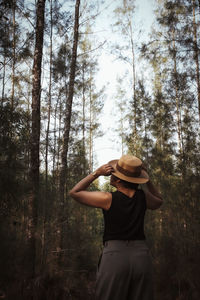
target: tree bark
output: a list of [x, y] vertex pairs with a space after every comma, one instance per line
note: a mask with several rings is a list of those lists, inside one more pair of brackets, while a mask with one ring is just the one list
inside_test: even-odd
[[4, 53], [3, 71], [2, 82], [2, 94], [1, 105], [3, 105], [4, 100], [5, 86], [5, 82], [6, 68], [6, 57]]
[[49, 139], [50, 120], [51, 118], [51, 98], [52, 80], [52, 55], [53, 57], [52, 49], [53, 33], [53, 29], [52, 10], [52, 0], [50, 2], [50, 18], [51, 22], [50, 33], [50, 52], [49, 71], [49, 82], [48, 101], [48, 112], [47, 123], [46, 136], [46, 140], [45, 159], [45, 183], [46, 193], [47, 191], [48, 171], [48, 157]]
[[180, 155], [184, 154], [183, 153], [183, 146], [182, 131], [181, 116], [180, 99], [179, 101], [178, 89], [177, 72], [177, 61], [176, 57], [177, 51], [175, 42], [175, 38], [174, 29], [172, 33], [173, 37], [172, 45], [173, 47], [173, 56], [174, 70], [174, 74], [176, 83], [175, 88], [175, 92], [176, 98], [175, 96], [176, 102], [176, 108], [177, 124], [177, 128], [178, 142], [178, 146]]
[[199, 60], [198, 55], [199, 55], [197, 39], [197, 28], [195, 12], [195, 1], [193, 0], [193, 32], [194, 54], [194, 58], [196, 66], [196, 76], [197, 92], [198, 106], [199, 122], [200, 124], [200, 83], [199, 66]]
[[29, 197], [29, 224], [28, 228], [29, 234], [29, 249], [31, 257], [31, 275], [34, 276], [36, 272], [35, 266], [36, 256], [36, 241], [37, 219], [37, 207], [39, 195], [39, 172], [40, 162], [39, 158], [40, 138], [40, 107], [41, 85], [41, 70], [42, 56], [43, 46], [44, 24], [45, 0], [38, 0], [37, 5], [36, 18], [37, 16], [36, 27], [36, 31], [35, 48], [34, 55], [33, 72], [32, 95], [32, 122], [31, 145], [31, 167], [30, 171], [31, 189]]
[[54, 113], [54, 138], [53, 155], [53, 165], [52, 169], [53, 177], [53, 181], [55, 181], [55, 172], [57, 171], [56, 166], [56, 151], [57, 139], [58, 141], [57, 136], [57, 117], [58, 119], [57, 114], [59, 106], [60, 98], [60, 90], [59, 92], [56, 103]]
[[134, 44], [133, 35], [131, 19], [129, 24], [130, 36], [131, 47], [132, 59], [132, 75], [133, 97], [133, 104], [134, 110], [133, 117], [134, 121], [133, 128], [134, 126], [133, 132], [134, 140], [133, 138], [133, 143], [134, 151], [137, 152], [136, 146], [137, 142], [137, 119], [136, 121], [137, 111], [136, 94], [136, 79], [135, 62], [135, 57]]
[[[64, 200], [66, 187], [66, 183], [67, 161], [68, 147], [69, 139], [69, 135], [71, 123], [71, 118], [72, 104], [74, 91], [75, 73], [76, 68], [77, 52], [78, 40], [79, 18], [79, 14], [80, 0], [76, 0], [75, 11], [74, 32], [73, 44], [72, 53], [72, 57], [70, 67], [70, 73], [69, 82], [68, 95], [66, 105], [66, 111], [64, 128], [63, 141], [63, 146], [61, 156], [61, 167], [59, 179], [59, 207], [60, 205], [59, 213], [59, 224], [61, 220], [62, 222], [62, 211], [64, 204]], [[61, 234], [61, 230], [57, 230], [59, 231], [57, 232]], [[60, 248], [61, 244], [58, 247]], [[61, 241], [60, 237], [59, 240]]]
[[16, 0], [14, 0], [12, 5], [13, 21], [13, 41], [12, 46], [13, 50], [12, 67], [12, 81], [11, 98], [11, 106], [13, 110], [14, 105], [14, 101], [15, 85], [15, 70], [16, 54], [16, 29], [15, 16], [16, 4]]
[[89, 109], [89, 140], [89, 169], [91, 173], [93, 170], [93, 132], [92, 125], [93, 121], [92, 114], [92, 107], [93, 103], [92, 94], [92, 78], [91, 65], [90, 68], [90, 78], [89, 95], [90, 102]]
[[49, 80], [48, 101], [48, 107], [47, 126], [46, 131], [45, 152], [45, 196], [43, 199], [43, 206], [42, 211], [43, 219], [42, 240], [42, 247], [41, 264], [42, 268], [45, 264], [46, 258], [46, 210], [46, 205], [48, 197], [48, 164], [49, 144], [49, 132], [50, 128], [51, 112], [51, 107], [52, 97], [51, 93], [52, 87], [52, 60], [53, 52], [52, 54], [53, 34], [53, 27], [52, 10], [53, 12], [52, 5], [52, 0], [50, 0], [50, 46], [49, 73]]
[[82, 124], [82, 140], [83, 154], [83, 158], [84, 156], [83, 161], [84, 162], [83, 169], [85, 173], [85, 157], [86, 153], [85, 144], [85, 128], [86, 118], [85, 113], [86, 107], [85, 90], [85, 66], [83, 61], [82, 72], [82, 119], [83, 117]]

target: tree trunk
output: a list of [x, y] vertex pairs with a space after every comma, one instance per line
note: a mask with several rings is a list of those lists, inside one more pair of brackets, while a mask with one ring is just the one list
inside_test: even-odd
[[91, 173], [93, 170], [93, 132], [92, 125], [93, 121], [92, 114], [92, 107], [93, 103], [92, 94], [92, 80], [91, 65], [90, 68], [90, 78], [89, 95], [90, 102], [89, 107], [89, 169]]
[[15, 85], [15, 70], [16, 54], [16, 35], [15, 30], [16, 32], [15, 15], [16, 5], [16, 1], [14, 0], [12, 5], [13, 21], [13, 41], [12, 45], [13, 51], [12, 68], [12, 81], [11, 98], [11, 106], [13, 110], [14, 102]]
[[[68, 147], [69, 139], [69, 135], [71, 122], [71, 118], [72, 104], [74, 91], [75, 73], [76, 65], [77, 53], [78, 39], [79, 17], [79, 12], [80, 0], [76, 0], [75, 11], [74, 32], [72, 55], [70, 69], [69, 86], [66, 107], [66, 112], [64, 129], [63, 140], [63, 147], [61, 155], [61, 167], [59, 181], [59, 213], [58, 211], [59, 217], [59, 223], [62, 222], [62, 211], [64, 204], [65, 193], [66, 187], [66, 181], [67, 161]], [[60, 233], [61, 235], [61, 230], [58, 230], [58, 234]], [[60, 249], [61, 244], [57, 245]], [[59, 243], [61, 242], [61, 238], [59, 238]]]
[[181, 114], [180, 103], [178, 94], [178, 90], [177, 73], [177, 62], [176, 55], [177, 51], [175, 42], [174, 29], [172, 33], [173, 35], [173, 43], [172, 41], [173, 47], [173, 53], [174, 71], [175, 79], [176, 85], [175, 83], [176, 105], [176, 110], [177, 122], [177, 126], [178, 142], [179, 154], [182, 155], [183, 151], [182, 133], [181, 124]]
[[50, 128], [51, 110], [51, 102], [52, 76], [52, 51], [53, 31], [53, 27], [52, 10], [53, 12], [52, 5], [52, 0], [50, 0], [50, 49], [49, 70], [49, 80], [48, 101], [48, 110], [47, 123], [45, 149], [45, 196], [43, 200], [43, 204], [42, 215], [43, 219], [42, 246], [41, 265], [43, 266], [45, 265], [46, 257], [46, 250], [45, 252], [46, 244], [46, 205], [48, 197], [48, 162], [49, 142], [49, 132]]
[[[63, 112], [63, 105], [61, 100], [60, 98], [59, 109], [59, 117], [58, 132], [58, 136], [57, 151], [57, 165], [56, 163], [57, 167], [56, 165], [57, 174], [59, 174], [60, 161], [60, 157], [61, 143], [61, 127]], [[59, 182], [58, 183], [59, 185]]]
[[56, 151], [57, 139], [58, 141], [57, 136], [57, 116], [58, 108], [60, 100], [60, 90], [59, 92], [56, 103], [55, 107], [54, 116], [54, 138], [53, 155], [53, 164], [52, 169], [53, 177], [53, 181], [55, 181], [56, 175], [55, 177], [56, 167]]
[[37, 19], [36, 26], [36, 35], [34, 56], [33, 71], [33, 77], [32, 100], [32, 123], [31, 146], [31, 166], [30, 173], [31, 187], [31, 191], [29, 197], [29, 243], [31, 259], [31, 275], [34, 276], [36, 272], [35, 266], [36, 256], [36, 240], [37, 218], [37, 207], [39, 195], [39, 169], [40, 163], [39, 158], [40, 136], [40, 107], [41, 85], [41, 70], [42, 56], [43, 46], [44, 24], [45, 0], [38, 0], [37, 5], [37, 10], [36, 15]]
[[133, 97], [133, 104], [134, 110], [133, 117], [134, 121], [133, 128], [133, 134], [134, 138], [133, 139], [133, 144], [134, 150], [137, 154], [137, 146], [136, 148], [137, 142], [137, 119], [136, 121], [137, 111], [136, 94], [136, 79], [135, 62], [135, 57], [134, 44], [133, 37], [132, 24], [130, 19], [130, 21], [129, 27], [130, 33], [131, 48], [132, 56], [132, 75]]
[[[3, 54], [4, 54], [3, 57], [3, 66], [2, 83], [2, 94], [1, 105], [3, 105], [5, 94], [6, 77], [6, 69], [7, 61], [6, 63], [7, 51], [7, 45], [4, 45]], [[9, 36], [9, 27], [7, 22], [5, 22], [4, 27], [5, 36]]]
[[50, 120], [51, 116], [51, 98], [52, 80], [52, 45], [53, 29], [52, 10], [52, 0], [50, 2], [50, 17], [51, 21], [50, 34], [50, 56], [49, 69], [49, 73], [50, 75], [49, 80], [48, 103], [48, 115], [47, 122], [46, 137], [46, 141], [45, 158], [45, 177], [46, 193], [47, 191], [48, 172], [48, 157], [49, 139]]
[[1, 104], [2, 106], [4, 101], [5, 87], [5, 82], [6, 68], [6, 57], [4, 53], [3, 71], [2, 82], [2, 95]]
[[136, 81], [135, 64], [135, 57], [134, 50], [133, 35], [131, 25], [130, 26], [131, 41], [132, 57], [132, 71], [133, 87], [133, 92], [134, 108], [134, 133], [136, 138], [137, 133], [136, 124], [136, 101], [135, 97], [136, 85]]
[[200, 0], [198, 0], [199, 12], [199, 16], [200, 14]]
[[199, 124], [200, 122], [200, 83], [199, 66], [198, 50], [197, 35], [197, 28], [195, 12], [195, 1], [193, 0], [193, 34], [194, 52], [194, 58], [196, 66], [196, 76], [197, 92], [198, 106], [199, 120]]
[[86, 120], [85, 111], [86, 106], [85, 102], [86, 104], [85, 97], [85, 66], [83, 61], [82, 72], [82, 119], [83, 117], [82, 124], [82, 139], [83, 155], [83, 163], [84, 161], [83, 170], [85, 174], [85, 157], [86, 153], [85, 146], [85, 124]]

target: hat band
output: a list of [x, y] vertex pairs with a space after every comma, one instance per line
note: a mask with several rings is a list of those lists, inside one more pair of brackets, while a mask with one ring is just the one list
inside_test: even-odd
[[117, 162], [116, 168], [119, 172], [126, 176], [131, 177], [139, 177], [141, 173], [141, 167], [139, 166], [135, 172], [131, 172], [127, 170], [126, 170], [118, 165], [118, 164]]

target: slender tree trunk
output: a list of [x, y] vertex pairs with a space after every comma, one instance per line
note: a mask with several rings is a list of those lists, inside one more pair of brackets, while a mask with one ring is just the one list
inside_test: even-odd
[[3, 69], [2, 84], [2, 95], [1, 104], [3, 105], [4, 98], [5, 88], [5, 81], [6, 67], [6, 56], [4, 55]]
[[51, 96], [52, 84], [52, 51], [53, 31], [52, 8], [52, 0], [50, 0], [50, 50], [49, 71], [49, 80], [48, 101], [48, 110], [47, 123], [45, 149], [45, 196], [43, 200], [43, 207], [42, 211], [43, 219], [42, 240], [42, 249], [41, 262], [42, 268], [45, 264], [46, 256], [45, 246], [46, 248], [46, 205], [48, 197], [48, 161], [49, 141], [50, 120], [51, 118], [51, 105], [52, 99], [51, 101], [52, 95]]
[[125, 154], [124, 153], [124, 131], [125, 133], [124, 128], [124, 117], [123, 112], [123, 108], [120, 104], [120, 130], [121, 134], [120, 132], [121, 138], [121, 155]]
[[144, 133], [145, 143], [146, 155], [145, 160], [148, 166], [149, 156], [149, 149], [147, 140], [148, 136], [147, 121], [147, 117], [145, 109], [144, 112]]
[[57, 114], [58, 100], [56, 103], [54, 114], [54, 139], [53, 154], [53, 163], [52, 168], [53, 180], [53, 182], [55, 178], [55, 174], [56, 158], [56, 149], [57, 137], [56, 133], [57, 123]]
[[199, 7], [199, 16], [200, 14], [200, 0], [198, 0], [199, 5], [198, 3]]
[[60, 156], [61, 142], [61, 124], [63, 112], [63, 106], [60, 98], [59, 113], [59, 118], [58, 133], [58, 139], [57, 154], [57, 173], [59, 173], [60, 160]]
[[[2, 84], [2, 95], [1, 104], [3, 105], [5, 93], [5, 85], [6, 69], [6, 61], [7, 53], [6, 44], [4, 47], [4, 52], [3, 65], [3, 69]], [[9, 34], [8, 26], [9, 25], [5, 23], [4, 28], [5, 34], [9, 35], [7, 34]]]
[[58, 141], [57, 136], [57, 115], [58, 107], [60, 99], [60, 90], [58, 96], [56, 103], [54, 114], [54, 141], [53, 156], [53, 181], [55, 181], [55, 177], [56, 165], [56, 151], [57, 139]]
[[129, 20], [129, 24], [130, 40], [131, 45], [132, 61], [132, 80], [133, 98], [133, 122], [134, 120], [133, 127], [133, 149], [135, 152], [136, 155], [137, 153], [137, 132], [137, 117], [136, 119], [137, 114], [137, 110], [136, 95], [136, 79], [135, 62], [135, 55], [134, 44], [133, 35], [132, 24], [131, 20]]
[[15, 85], [15, 71], [16, 55], [16, 29], [15, 18], [16, 4], [16, 0], [13, 0], [12, 6], [13, 20], [13, 46], [12, 44], [13, 51], [12, 68], [12, 80], [11, 97], [11, 106], [13, 110], [14, 105], [14, 101]]
[[[89, 100], [89, 169], [91, 173], [92, 171], [92, 112], [91, 110], [92, 106], [92, 102], [91, 87], [91, 83], [90, 81], [90, 85]], [[91, 81], [91, 76], [90, 79]]]
[[[133, 84], [132, 82], [133, 88], [133, 97], [134, 115], [133, 114], [134, 122], [134, 145], [136, 145], [137, 130], [136, 117], [137, 112], [136, 111], [137, 107], [136, 98], [136, 80], [135, 63], [135, 58], [134, 43], [133, 39], [132, 24], [130, 20], [129, 31], [130, 29], [131, 52], [132, 52], [132, 76]], [[136, 150], [135, 148], [134, 150]]]
[[83, 167], [83, 171], [85, 171], [85, 152], [86, 154], [85, 147], [85, 119], [86, 121], [85, 112], [85, 68], [84, 63], [83, 61], [82, 77], [82, 85], [83, 83], [82, 90], [82, 113], [83, 117], [82, 126], [82, 138], [83, 154], [83, 160], [84, 164]]
[[177, 52], [176, 47], [174, 33], [174, 29], [172, 33], [173, 35], [173, 53], [174, 71], [175, 81], [176, 83], [175, 88], [175, 92], [176, 98], [175, 96], [176, 102], [176, 107], [177, 125], [178, 143], [179, 152], [182, 156], [183, 149], [182, 144], [182, 138], [181, 121], [181, 113], [178, 93], [178, 89], [177, 72], [177, 65], [176, 54]]
[[[70, 69], [69, 86], [66, 107], [66, 112], [64, 129], [63, 140], [63, 147], [61, 155], [61, 166], [59, 182], [59, 207], [60, 205], [59, 214], [59, 218], [61, 222], [62, 216], [62, 211], [64, 204], [65, 193], [66, 187], [66, 181], [67, 161], [68, 147], [69, 139], [69, 135], [71, 122], [71, 118], [72, 104], [74, 91], [75, 73], [76, 65], [77, 53], [78, 39], [79, 17], [79, 12], [80, 0], [76, 0], [75, 11], [74, 32], [72, 55]], [[61, 243], [61, 238], [59, 238], [59, 239]], [[58, 247], [60, 248], [61, 244]], [[61, 231], [57, 231], [60, 232], [61, 235]]]
[[92, 89], [92, 78], [91, 65], [90, 68], [90, 73], [89, 90], [89, 169], [91, 173], [93, 170], [93, 127], [92, 129], [93, 119], [92, 106], [93, 106]]
[[195, 12], [195, 1], [193, 0], [193, 34], [194, 52], [194, 58], [196, 66], [196, 76], [197, 92], [198, 106], [199, 120], [199, 124], [200, 122], [200, 84], [199, 63], [199, 59], [198, 57], [199, 53], [197, 39], [197, 28]]
[[61, 157], [61, 161], [60, 182], [60, 202], [63, 203], [64, 201], [64, 194], [66, 178], [67, 160], [68, 148], [69, 136], [71, 121], [71, 115], [72, 105], [74, 90], [75, 72], [76, 66], [77, 53], [78, 39], [79, 15], [79, 12], [80, 0], [76, 0], [75, 11], [74, 37], [73, 43], [72, 58], [70, 68], [70, 72], [69, 87], [68, 96], [66, 106], [66, 111], [65, 122], [63, 138], [63, 147]]
[[48, 116], [47, 123], [46, 136], [46, 140], [45, 159], [45, 177], [46, 193], [47, 195], [47, 190], [48, 172], [48, 158], [49, 140], [49, 131], [50, 127], [51, 111], [51, 100], [52, 94], [51, 96], [52, 82], [52, 49], [53, 33], [53, 29], [52, 10], [52, 0], [50, 2], [50, 19], [51, 23], [50, 32], [50, 54], [49, 71], [50, 75], [49, 80], [48, 103]]
[[31, 146], [31, 167], [30, 171], [31, 187], [31, 192], [29, 198], [29, 243], [31, 258], [31, 275], [34, 276], [36, 272], [35, 264], [36, 260], [36, 241], [37, 219], [37, 207], [39, 195], [39, 170], [40, 162], [39, 158], [40, 138], [40, 107], [41, 85], [41, 70], [42, 56], [43, 46], [44, 24], [45, 0], [38, 0], [37, 5], [37, 10], [36, 14], [37, 18], [36, 27], [36, 35], [34, 56], [33, 71], [33, 77], [32, 100], [32, 123]]

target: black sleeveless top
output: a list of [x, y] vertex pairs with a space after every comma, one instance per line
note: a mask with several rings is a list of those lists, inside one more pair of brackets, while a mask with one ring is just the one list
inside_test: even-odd
[[112, 240], [145, 240], [144, 229], [144, 219], [146, 208], [146, 204], [145, 195], [142, 190], [136, 190], [134, 197], [130, 198], [124, 194], [118, 191], [112, 193], [112, 201], [111, 206], [109, 210], [103, 210], [104, 220], [104, 230], [103, 241]]

